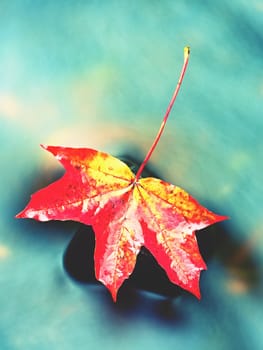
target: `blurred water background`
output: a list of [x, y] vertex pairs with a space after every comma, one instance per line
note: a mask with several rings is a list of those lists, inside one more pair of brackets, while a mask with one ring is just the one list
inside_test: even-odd
[[[262, 310], [263, 278], [262, 154], [263, 36], [263, 2], [259, 0], [145, 1], [58, 1], [0, 0], [0, 158], [1, 162], [0, 189], [0, 349], [9, 349], [74, 349], [79, 347], [97, 349], [159, 349], [164, 346], [168, 349], [263, 349], [263, 314]], [[202, 274], [201, 283], [202, 298], [200, 302], [191, 296], [180, 297], [168, 302], [151, 294], [139, 293], [137, 298], [113, 305], [106, 290], [99, 286], [82, 286], [71, 280], [62, 267], [62, 255], [79, 225], [72, 223], [39, 223], [29, 220], [15, 220], [13, 216], [25, 206], [31, 193], [50, 182], [60, 167], [54, 159], [39, 147], [39, 143], [96, 148], [114, 154], [144, 155], [157, 131], [178, 78], [185, 45], [191, 45], [191, 56], [187, 74], [162, 139], [152, 158], [152, 164], [161, 177], [184, 188], [212, 210], [232, 218], [217, 227], [217, 248], [208, 262], [208, 271]]]

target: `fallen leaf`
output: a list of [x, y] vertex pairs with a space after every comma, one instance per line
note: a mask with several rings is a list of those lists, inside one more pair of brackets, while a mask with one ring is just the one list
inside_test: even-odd
[[200, 205], [197, 201], [181, 188], [155, 178], [141, 178], [135, 182], [135, 176], [127, 165], [118, 159], [105, 153], [90, 149], [47, 146], [45, 148], [55, 156], [62, 164], [66, 170], [62, 178], [34, 194], [26, 208], [16, 218], [33, 218], [40, 221], [57, 220], [71, 220], [78, 221], [93, 227], [96, 239], [95, 258], [95, 266], [96, 278], [102, 282], [110, 291], [114, 300], [121, 285], [127, 279], [134, 269], [137, 255], [142, 246], [146, 247], [164, 269], [172, 282], [189, 291], [200, 298], [199, 283], [200, 271], [207, 268], [200, 254], [196, 240], [195, 231], [227, 218], [215, 214]]
[[95, 232], [96, 244], [94, 256], [96, 278], [102, 282], [111, 292], [113, 300], [116, 301], [117, 293], [120, 287], [133, 271], [136, 263], [136, 258], [142, 246], [146, 247], [155, 258], [159, 265], [165, 270], [170, 281], [176, 284], [200, 298], [199, 281], [201, 271], [207, 268], [201, 256], [198, 247], [195, 232], [212, 224], [226, 219], [227, 217], [215, 214], [199, 204], [196, 200], [181, 188], [156, 178], [141, 178], [142, 172], [158, 142], [162, 133], [171, 109], [180, 88], [187, 65], [189, 54], [189, 48], [185, 48], [185, 60], [177, 86], [158, 133], [143, 162], [135, 175], [126, 164], [111, 155], [90, 148], [76, 148], [49, 146], [42, 146], [59, 160], [66, 170], [62, 178], [32, 195], [29, 203], [23, 211], [15, 217], [20, 218], [33, 218], [40, 221], [57, 220], [73, 220], [92, 226]]

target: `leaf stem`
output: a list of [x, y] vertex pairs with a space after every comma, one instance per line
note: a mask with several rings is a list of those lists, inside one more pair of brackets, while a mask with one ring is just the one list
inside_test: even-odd
[[140, 166], [135, 176], [134, 182], [138, 181], [144, 168], [149, 160], [153, 152], [157, 145], [162, 134], [168, 118], [171, 110], [175, 101], [181, 86], [187, 66], [188, 64], [190, 52], [190, 46], [189, 48], [188, 46], [184, 48], [184, 62], [182, 67], [180, 76], [176, 87], [173, 95], [171, 99], [165, 114], [161, 125], [152, 145], [149, 150], [144, 160]]

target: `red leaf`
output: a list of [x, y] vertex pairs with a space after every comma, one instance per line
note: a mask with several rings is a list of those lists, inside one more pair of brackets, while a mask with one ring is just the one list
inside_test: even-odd
[[196, 240], [195, 231], [227, 218], [213, 213], [202, 206], [186, 192], [178, 187], [155, 178], [140, 178], [142, 171], [159, 141], [170, 112], [179, 90], [188, 64], [190, 49], [185, 46], [184, 53], [184, 61], [181, 73], [175, 91], [169, 104], [162, 123], [156, 137], [136, 175], [132, 173], [128, 166], [119, 160], [105, 153], [83, 148], [79, 149], [49, 146], [45, 148], [52, 153], [62, 164], [66, 171], [62, 178], [33, 195], [28, 205], [17, 217], [22, 218], [33, 218], [40, 221], [54, 220], [74, 220], [93, 226], [96, 238], [95, 257], [95, 268], [96, 276], [110, 291], [114, 300], [121, 285], [130, 275], [135, 267], [136, 259], [141, 247], [146, 246], [166, 272], [170, 280], [200, 298], [199, 283], [200, 273], [206, 266], [200, 254]]
[[199, 252], [195, 235], [195, 231], [225, 219], [225, 216], [216, 215], [202, 206], [186, 192], [178, 187], [155, 178], [142, 178], [138, 180], [125, 163], [107, 154], [91, 149], [79, 148], [69, 148], [49, 146], [45, 148], [53, 154], [63, 165], [66, 171], [62, 178], [34, 194], [26, 208], [16, 216], [20, 218], [33, 218], [40, 221], [54, 220], [75, 220], [93, 226], [96, 238], [95, 259], [95, 266], [96, 276], [110, 291], [115, 302], [118, 290], [122, 284], [130, 275], [135, 267], [136, 259], [141, 247], [146, 246], [166, 272], [170, 280], [200, 298], [199, 283], [200, 273], [206, 266]]

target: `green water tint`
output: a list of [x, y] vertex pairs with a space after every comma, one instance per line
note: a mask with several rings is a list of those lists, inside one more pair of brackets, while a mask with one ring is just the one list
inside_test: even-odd
[[[101, 2], [67, 1], [24, 2], [2, 0], [0, 6], [1, 27], [0, 86], [1, 163], [0, 278], [1, 290], [0, 349], [15, 349], [64, 350], [92, 345], [92, 349], [159, 349], [164, 343], [167, 349], [262, 349], [262, 266], [263, 262], [262, 225], [262, 95], [262, 13], [258, 2], [231, 1], [197, 1], [189, 3], [184, 1], [144, 2], [127, 4], [116, 1]], [[192, 47], [191, 62], [176, 104], [175, 119], [172, 114], [162, 139], [151, 160], [151, 164], [160, 178], [182, 187], [211, 209], [231, 217], [216, 235], [215, 252], [207, 247], [208, 269], [201, 277], [202, 301], [198, 302], [192, 297], [178, 297], [168, 306], [160, 298], [139, 293], [113, 307], [106, 290], [98, 286], [85, 286], [71, 281], [62, 266], [62, 256], [77, 229], [74, 224], [21, 222], [12, 218], [22, 207], [31, 193], [50, 182], [50, 175], [59, 169], [54, 161], [37, 146], [41, 143], [58, 145], [91, 147], [114, 154], [123, 154], [125, 145], [137, 147], [144, 156], [158, 128], [177, 79], [177, 67], [181, 65], [182, 48], [187, 43]], [[238, 257], [238, 251], [244, 252], [243, 257], [232, 260], [231, 253]]]

